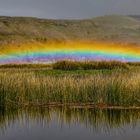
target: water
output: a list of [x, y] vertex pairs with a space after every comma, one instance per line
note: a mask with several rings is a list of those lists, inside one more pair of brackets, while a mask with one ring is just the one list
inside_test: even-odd
[[93, 109], [59, 108], [42, 108], [18, 109], [6, 109], [0, 108], [0, 140], [94, 140], [125, 140], [123, 139], [132, 140], [140, 140], [140, 110], [115, 110], [103, 109], [105, 110]]

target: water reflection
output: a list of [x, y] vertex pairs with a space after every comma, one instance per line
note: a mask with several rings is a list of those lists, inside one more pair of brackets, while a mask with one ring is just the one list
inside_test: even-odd
[[86, 127], [94, 130], [95, 131], [99, 131], [108, 132], [113, 128], [118, 128], [125, 125], [130, 125], [131, 127], [135, 127], [139, 121], [140, 119], [140, 111], [136, 110], [127, 110], [121, 109], [123, 110], [115, 109], [117, 110], [109, 109], [101, 109], [75, 108], [61, 107], [41, 108], [37, 108], [17, 109], [7, 109], [0, 107], [0, 127], [1, 131], [6, 131], [7, 128], [12, 127], [17, 121], [23, 124], [23, 125], [30, 122], [36, 122], [41, 125], [43, 126], [41, 127], [48, 125], [53, 122], [57, 122], [62, 128], [64, 124], [68, 124], [69, 126], [72, 124], [78, 124], [86, 126]]

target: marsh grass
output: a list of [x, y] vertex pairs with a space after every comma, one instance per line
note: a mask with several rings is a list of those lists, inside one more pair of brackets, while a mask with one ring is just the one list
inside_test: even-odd
[[6, 71], [0, 69], [0, 104], [3, 106], [11, 105], [20, 106], [33, 106], [31, 105], [39, 106], [43, 106], [52, 104], [56, 104], [70, 105], [75, 104], [79, 105], [86, 104], [90, 104], [98, 106], [128, 106], [126, 107], [135, 106], [140, 106], [140, 75], [139, 71], [134, 71], [136, 72], [130, 71], [125, 72], [123, 71], [115, 71], [111, 73], [104, 73], [100, 72], [93, 74], [89, 74], [85, 75], [81, 74], [76, 74], [68, 73], [70, 74], [52, 75], [46, 75], [32, 71], [24, 71], [20, 69], [16, 70], [10, 69]]
[[130, 66], [134, 66], [134, 67], [138, 66], [139, 67], [140, 66], [140, 62], [128, 62], [125, 64], [128, 64]]
[[36, 69], [43, 68], [50, 68], [51, 66], [51, 64], [4, 64], [0, 65], [1, 70], [3, 68], [25, 68], [23, 69], [28, 68], [28, 69], [31, 68], [38, 68]]
[[27, 68], [27, 69], [31, 68], [35, 68], [37, 69], [42, 68], [58, 70], [68, 70], [66, 71], [71, 70], [102, 70], [109, 69], [107, 70], [118, 69], [128, 69], [132, 67], [137, 67], [135, 66], [139, 67], [140, 66], [140, 62], [124, 62], [112, 60], [113, 61], [79, 61], [63, 60], [59, 60], [61, 61], [57, 61], [53, 63], [49, 63], [39, 64], [40, 63], [32, 64], [33, 63], [25, 64], [4, 64], [0, 65], [0, 68], [19, 68], [23, 69]]
[[77, 70], [81, 69], [83, 70], [98, 69], [96, 70], [101, 69], [110, 69], [108, 70], [117, 69], [128, 69], [129, 67], [129, 63], [122, 62], [118, 61], [72, 61], [64, 60], [62, 61], [57, 61], [56, 63], [52, 64], [53, 69], [68, 70]]

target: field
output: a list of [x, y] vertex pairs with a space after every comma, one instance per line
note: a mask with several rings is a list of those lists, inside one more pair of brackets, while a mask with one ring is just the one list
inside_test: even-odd
[[[51, 66], [46, 65], [46, 67], [41, 65], [40, 66], [26, 65], [10, 65], [1, 66], [0, 71], [0, 100], [1, 106], [6, 106], [4, 107], [13, 106], [23, 107], [30, 106], [55, 106], [68, 105], [74, 106], [105, 107], [120, 107], [131, 108], [140, 107], [140, 72], [139, 63], [135, 63], [107, 62], [105, 68], [99, 66], [95, 68], [81, 69], [69, 69], [62, 69], [66, 67], [62, 67], [60, 68], [55, 66], [64, 62], [64, 61], [55, 63]], [[80, 62], [69, 62], [65, 61], [65, 62], [69, 67], [67, 68], [71, 68], [71, 64], [75, 63], [77, 67]], [[85, 65], [84, 61], [81, 65]], [[97, 62], [100, 63], [105, 63], [105, 62]], [[89, 64], [91, 62], [85, 62]]]

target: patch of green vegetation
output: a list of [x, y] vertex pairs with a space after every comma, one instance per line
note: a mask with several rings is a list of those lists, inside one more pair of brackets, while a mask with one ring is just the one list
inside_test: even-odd
[[117, 61], [83, 61], [85, 62], [79, 61], [80, 62], [76, 61], [69, 61], [65, 60], [63, 61], [59, 61], [55, 63], [52, 65], [53, 69], [62, 70], [81, 70], [79, 69], [84, 70], [95, 70], [93, 69], [97, 70], [108, 69], [108, 70], [117, 69], [127, 69], [129, 68], [129, 64], [123, 62]]
[[80, 64], [78, 62], [68, 61], [59, 61], [57, 62], [52, 65], [53, 67], [53, 69], [57, 69], [60, 70], [58, 69], [63, 70], [76, 70], [80, 69]]
[[0, 65], [0, 68], [22, 68], [20, 69], [24, 68], [22, 69], [29, 68], [38, 68], [36, 69], [43, 68], [51, 68], [51, 64], [3, 64], [5, 65]]
[[104, 70], [85, 70], [87, 71], [83, 70], [64, 70], [66, 71], [62, 70], [49, 70], [43, 69], [45, 70], [38, 69], [34, 71], [36, 75], [37, 74], [48, 75], [57, 76], [70, 75], [70, 74], [73, 75], [80, 75], [84, 76], [89, 75], [101, 73], [106, 74], [114, 72], [116, 70], [106, 70], [108, 69]]

